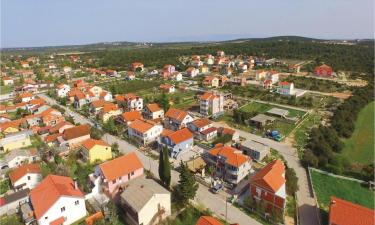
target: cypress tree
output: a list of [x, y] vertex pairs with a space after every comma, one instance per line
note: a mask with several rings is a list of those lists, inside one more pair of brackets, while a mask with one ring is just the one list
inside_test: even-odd
[[163, 149], [160, 149], [159, 156], [159, 164], [158, 171], [160, 180], [164, 183], [165, 178], [164, 175], [164, 158]]
[[179, 177], [180, 177], [179, 183], [176, 187], [175, 192], [177, 200], [181, 205], [186, 205], [191, 198], [192, 200], [195, 196], [198, 188], [198, 185], [195, 180], [193, 175], [189, 170], [186, 164], [181, 161], [180, 164], [180, 173]]
[[164, 172], [163, 176], [164, 180], [164, 183], [166, 187], [169, 187], [171, 182], [171, 166], [169, 160], [169, 152], [167, 148], [164, 148], [163, 151], [163, 164], [164, 164], [163, 168]]

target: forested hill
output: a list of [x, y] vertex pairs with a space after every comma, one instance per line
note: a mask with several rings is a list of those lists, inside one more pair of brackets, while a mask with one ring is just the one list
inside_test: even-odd
[[374, 63], [374, 42], [372, 41], [354, 45], [346, 45], [330, 44], [302, 39], [292, 39], [288, 40], [275, 38], [271, 38], [268, 40], [264, 39], [260, 40], [254, 39], [255, 40], [225, 42], [215, 43], [216, 44], [208, 43], [206, 45], [194, 46], [181, 46], [175, 45], [172, 47], [165, 46], [161, 47], [156, 46], [148, 48], [136, 49], [109, 50], [92, 53], [101, 58], [101, 65], [106, 66], [121, 67], [135, 61], [141, 61], [147, 66], [151, 66], [160, 67], [165, 64], [169, 63], [179, 65], [178, 57], [196, 54], [202, 55], [207, 54], [215, 54], [216, 51], [223, 50], [226, 54], [241, 55], [248, 55], [272, 57], [287, 59], [315, 60], [319, 62], [324, 62], [332, 66], [335, 71], [340, 70], [373, 73]]

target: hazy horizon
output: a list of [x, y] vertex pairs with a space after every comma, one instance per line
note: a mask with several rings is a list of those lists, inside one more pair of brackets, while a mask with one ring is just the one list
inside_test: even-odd
[[215, 1], [211, 0], [204, 1], [192, 0], [188, 2], [180, 0], [163, 0], [151, 2], [145, 0], [135, 1], [123, 1], [109, 0], [105, 2], [98, 0], [66, 0], [62, 1], [54, 0], [45, 1], [41, 0], [6, 0], [1, 2], [1, 48], [43, 47], [50, 46], [79, 45], [109, 42], [162, 42], [219, 41], [246, 38], [262, 38], [278, 36], [297, 36], [322, 39], [374, 39], [374, 4], [372, 0], [332, 0], [328, 1], [322, 0], [311, 1], [305, 0], [288, 0], [284, 1], [272, 0], [265, 2], [238, 0], [231, 4], [220, 0]]

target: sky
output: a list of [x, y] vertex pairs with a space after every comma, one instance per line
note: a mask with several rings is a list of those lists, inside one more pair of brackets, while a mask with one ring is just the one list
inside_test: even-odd
[[213, 41], [243, 38], [266, 37], [285, 35], [294, 35], [308, 37], [332, 39], [343, 39], [374, 38], [374, 0], [231, 0], [135, 0], [131, 1], [125, 0], [1, 0], [1, 33], [0, 40], [1, 48], [21, 47], [51, 46], [120, 41], [145, 42], [200, 41]]

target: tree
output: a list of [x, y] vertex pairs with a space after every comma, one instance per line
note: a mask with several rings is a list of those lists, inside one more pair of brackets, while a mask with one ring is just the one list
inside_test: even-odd
[[116, 142], [115, 142], [111, 145], [111, 149], [113, 153], [117, 156], [119, 153], [119, 144]]
[[101, 139], [103, 135], [103, 132], [99, 129], [95, 127], [91, 127], [90, 132], [90, 137], [97, 140]]
[[168, 97], [164, 92], [161, 96], [160, 100], [159, 101], [160, 104], [163, 108], [165, 112], [169, 109], [170, 106]]
[[244, 201], [245, 208], [246, 207], [252, 209], [256, 208], [256, 204], [255, 200], [252, 196], [248, 196]]
[[115, 122], [113, 118], [109, 118], [107, 122], [104, 124], [103, 129], [113, 135], [117, 135], [118, 134], [118, 130], [116, 126]]
[[287, 168], [286, 171], [286, 175], [285, 173], [286, 179], [286, 188], [287, 192], [289, 195], [293, 195], [299, 190], [298, 183], [298, 177], [296, 175], [295, 170], [291, 168]]
[[164, 159], [163, 149], [164, 148], [160, 149], [159, 154], [159, 165], [158, 169], [159, 177], [163, 184], [164, 184], [165, 179], [164, 174], [164, 164], [165, 166]]
[[167, 148], [164, 148], [163, 153], [163, 157], [164, 169], [163, 174], [164, 172], [164, 182], [166, 187], [169, 187], [171, 182], [171, 167], [169, 159], [169, 152]]
[[175, 194], [177, 202], [181, 205], [186, 205], [190, 199], [192, 199], [195, 197], [198, 186], [193, 175], [188, 168], [186, 163], [183, 163], [181, 160], [180, 165], [180, 172], [178, 185], [175, 188]]

